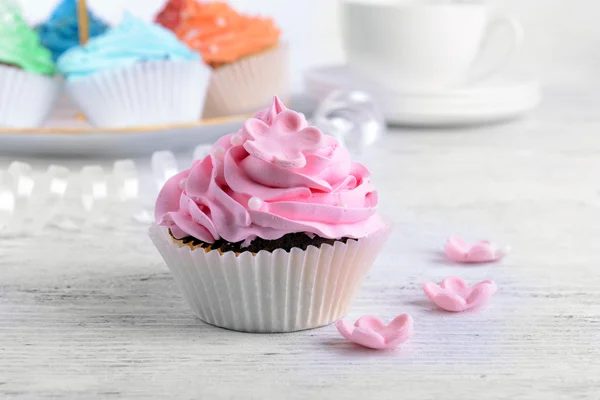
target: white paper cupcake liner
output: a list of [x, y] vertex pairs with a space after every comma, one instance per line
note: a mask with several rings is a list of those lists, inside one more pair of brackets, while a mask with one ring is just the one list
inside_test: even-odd
[[288, 45], [281, 44], [275, 48], [258, 54], [243, 58], [235, 62], [216, 68], [213, 73], [208, 91], [206, 105], [203, 114], [205, 118], [210, 118], [254, 113], [270, 105], [275, 95], [285, 99], [290, 96], [291, 86]]
[[163, 61], [139, 62], [129, 67], [100, 72], [89, 76], [67, 81], [67, 90], [92, 124], [97, 126], [114, 127], [157, 125], [192, 122], [200, 119], [212, 70], [199, 61]]
[[35, 74], [14, 67], [0, 66], [0, 126], [16, 128], [32, 128], [42, 126], [51, 111], [59, 91], [60, 84], [54, 78]]
[[255, 255], [245, 252], [237, 255], [233, 252], [220, 253], [215, 250], [207, 252], [199, 248], [193, 250], [187, 245], [181, 246], [173, 240], [167, 228], [154, 225], [150, 227], [150, 236], [171, 271], [186, 300], [198, 318], [212, 325], [239, 331], [274, 333], [297, 331], [326, 325], [337, 320], [347, 311], [391, 230], [387, 228], [365, 238], [316, 247], [310, 245], [305, 251], [295, 248], [289, 252], [279, 249], [273, 252], [261, 251]]

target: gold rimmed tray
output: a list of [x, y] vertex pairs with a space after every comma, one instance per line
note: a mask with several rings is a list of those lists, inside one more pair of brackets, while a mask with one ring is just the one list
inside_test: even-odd
[[187, 123], [160, 125], [150, 125], [126, 127], [114, 128], [108, 128], [88, 126], [68, 126], [64, 127], [52, 126], [48, 126], [37, 128], [10, 128], [0, 127], [0, 134], [59, 134], [64, 135], [68, 134], [81, 135], [86, 135], [98, 133], [102, 133], [107, 134], [111, 133], [115, 134], [138, 133], [171, 129], [187, 129], [204, 126], [219, 125], [242, 120], [249, 116], [240, 115], [238, 116], [232, 116], [206, 119]]
[[[119, 128], [94, 127], [81, 114], [65, 95], [59, 97], [53, 113], [43, 127], [30, 129], [0, 128], [0, 156], [75, 157], [130, 157], [146, 155], [159, 150], [193, 150], [197, 145], [214, 143], [217, 139], [226, 134], [236, 132], [252, 114], [213, 118], [181, 124], [140, 126]], [[291, 97], [289, 101], [295, 110], [310, 115], [315, 107], [315, 100], [304, 95], [298, 94]]]
[[222, 118], [207, 119], [195, 122], [180, 124], [144, 126], [117, 128], [90, 127], [85, 119], [77, 118], [74, 112], [66, 118], [54, 115], [44, 127], [23, 129], [7, 128], [0, 128], [0, 156], [4, 155], [80, 157], [85, 156], [113, 157], [141, 155], [164, 149], [174, 150], [193, 149], [195, 145], [212, 143], [222, 136], [235, 131], [240, 128], [247, 116], [233, 116]]

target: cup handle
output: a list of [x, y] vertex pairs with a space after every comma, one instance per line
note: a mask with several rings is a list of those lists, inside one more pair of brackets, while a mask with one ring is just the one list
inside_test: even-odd
[[475, 82], [486, 78], [501, 70], [511, 59], [516, 52], [521, 47], [523, 40], [523, 30], [521, 25], [515, 18], [505, 15], [499, 15], [492, 18], [487, 25], [483, 41], [478, 54], [473, 64], [477, 65], [481, 55], [485, 49], [489, 47], [488, 43], [494, 32], [503, 30], [510, 34], [510, 42], [506, 45], [506, 49], [492, 61], [488, 62], [485, 66], [478, 68], [473, 68], [467, 79], [468, 82]]

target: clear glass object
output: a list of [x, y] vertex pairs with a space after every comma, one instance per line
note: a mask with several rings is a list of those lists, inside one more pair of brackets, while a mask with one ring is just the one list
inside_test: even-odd
[[[70, 172], [69, 168], [55, 165], [50, 165], [45, 172], [37, 179], [29, 205], [29, 211], [31, 222], [31, 231], [36, 233], [41, 231], [60, 211], [66, 191], [67, 191]], [[37, 214], [36, 210], [45, 210]]]
[[377, 142], [386, 131], [386, 126], [384, 116], [369, 94], [361, 91], [334, 91], [320, 103], [313, 115], [312, 123], [326, 133], [333, 136], [353, 154], [360, 154], [367, 148]]
[[179, 172], [178, 165], [174, 155], [171, 151], [159, 151], [154, 153], [153, 154], [151, 160], [153, 176], [155, 177], [156, 186], [159, 190], [163, 187], [167, 180]]
[[0, 170], [0, 232], [7, 230], [11, 221], [15, 207], [14, 180], [11, 174], [7, 171]]
[[32, 173], [32, 168], [29, 164], [17, 161], [13, 161], [9, 166], [7, 170], [12, 177], [13, 185], [12, 189], [14, 202], [10, 224], [11, 224], [11, 230], [21, 232], [28, 216], [30, 202], [35, 184], [35, 183]]
[[82, 168], [80, 175], [81, 201], [85, 212], [84, 220], [88, 223], [102, 223], [106, 218], [108, 192], [107, 177], [102, 167], [95, 165], [90, 165]]
[[129, 159], [124, 160], [119, 160], [114, 163], [111, 177], [110, 178], [111, 181], [110, 190], [111, 197], [119, 202], [126, 203], [137, 199], [139, 195], [140, 185], [137, 169], [134, 161]]

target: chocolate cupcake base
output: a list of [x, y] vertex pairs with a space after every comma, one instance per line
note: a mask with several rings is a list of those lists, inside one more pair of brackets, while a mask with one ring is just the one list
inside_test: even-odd
[[213, 250], [217, 250], [222, 253], [231, 251], [238, 254], [245, 252], [257, 253], [262, 250], [270, 252], [280, 249], [289, 252], [292, 248], [297, 248], [304, 251], [310, 246], [314, 246], [319, 249], [324, 243], [332, 246], [338, 241], [345, 244], [348, 240], [353, 240], [348, 238], [334, 239], [325, 238], [314, 235], [310, 236], [305, 233], [291, 233], [275, 240], [268, 240], [260, 238], [254, 239], [248, 246], [244, 246], [242, 241], [233, 243], [220, 239], [212, 243], [205, 242], [190, 236], [180, 239], [174, 239], [182, 244], [187, 245], [193, 248], [202, 248], [208, 251]]

